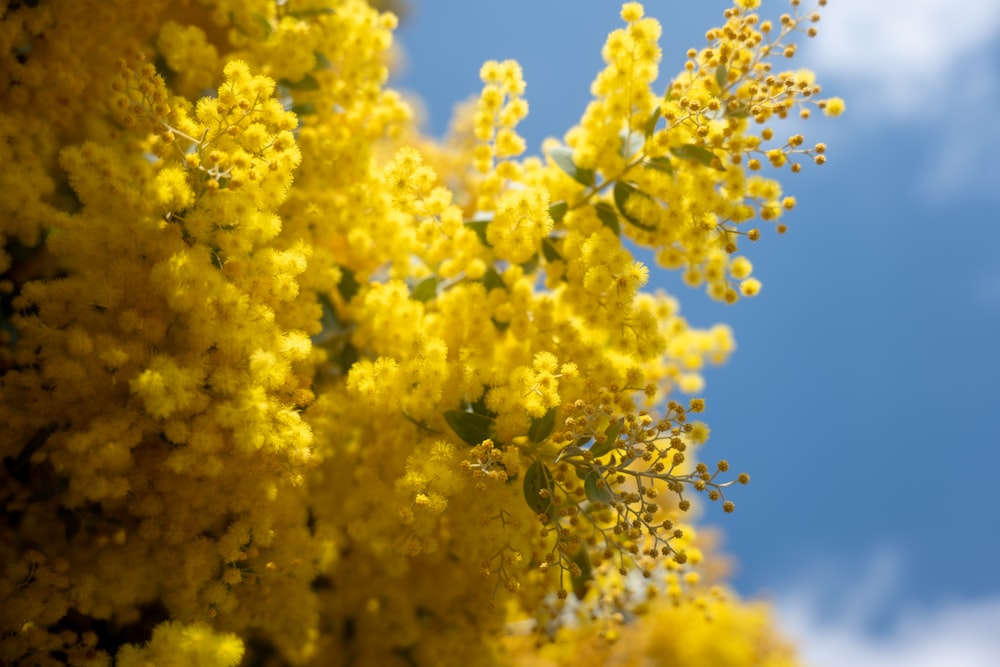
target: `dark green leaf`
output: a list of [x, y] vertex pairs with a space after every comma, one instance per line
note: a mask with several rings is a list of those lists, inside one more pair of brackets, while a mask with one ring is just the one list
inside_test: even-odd
[[341, 279], [337, 287], [338, 291], [346, 303], [349, 302], [357, 293], [360, 287], [355, 275], [354, 271], [344, 266], [340, 266], [341, 275]]
[[509, 328], [510, 324], [509, 322], [501, 322], [496, 319], [491, 317], [491, 321], [498, 332], [503, 333]]
[[624, 422], [623, 418], [611, 423], [604, 432], [605, 438], [604, 442], [600, 443], [595, 442], [590, 451], [594, 457], [599, 457], [605, 455], [613, 449]]
[[724, 170], [716, 155], [711, 150], [695, 144], [685, 144], [681, 146], [671, 148], [671, 153], [676, 157], [693, 162], [722, 171]]
[[[540, 460], [536, 460], [527, 469], [524, 476], [523, 489], [526, 502], [535, 514], [547, 514], [550, 518], [554, 518], [552, 511], [554, 500], [554, 484], [552, 476], [547, 467]], [[542, 490], [547, 491], [546, 498], [542, 494]]]
[[342, 346], [340, 353], [337, 359], [337, 365], [340, 370], [342, 375], [346, 375], [354, 364], [359, 360], [359, 356], [355, 347], [348, 343]]
[[484, 246], [491, 247], [491, 245], [487, 239], [487, 227], [491, 221], [487, 219], [473, 219], [475, 220], [466, 221], [464, 224], [475, 232]]
[[291, 90], [308, 91], [318, 90], [320, 86], [317, 80], [310, 74], [306, 74], [303, 78], [297, 81], [291, 81], [287, 79], [283, 79], [278, 83], [284, 87]]
[[471, 412], [467, 412], [459, 410], [448, 410], [443, 415], [446, 421], [459, 438], [468, 444], [474, 446], [491, 437], [493, 426], [493, 418]]
[[728, 84], [728, 70], [725, 64], [719, 64], [715, 71], [715, 80], [721, 91], [725, 90]]
[[624, 423], [624, 418], [619, 418], [619, 419], [611, 422], [605, 430], [604, 433], [610, 442], [614, 443], [621, 433]]
[[315, 103], [309, 102], [308, 103], [296, 104], [289, 109], [298, 116], [311, 115], [316, 113]]
[[630, 223], [639, 228], [648, 231], [655, 231], [655, 227], [644, 223], [633, 215], [628, 212], [626, 207], [629, 199], [635, 197], [643, 197], [648, 199], [648, 195], [640, 191], [634, 186], [623, 181], [618, 181], [615, 185], [613, 195], [618, 212]]
[[415, 425], [420, 429], [430, 434], [439, 434], [440, 432], [436, 430], [429, 427], [421, 421], [417, 420], [404, 410], [401, 411], [404, 417], [409, 421]]
[[67, 541], [72, 540], [74, 536], [78, 533], [82, 526], [82, 522], [77, 513], [61, 506], [57, 508], [56, 514], [58, 519], [64, 526], [64, 536]]
[[643, 162], [643, 166], [652, 169], [673, 175], [673, 165], [669, 158], [665, 157], [655, 157], [653, 158], [649, 158]]
[[488, 292], [494, 289], [500, 288], [501, 289], [507, 289], [499, 273], [491, 266], [486, 271], [482, 279], [481, 280]]
[[601, 202], [595, 205], [595, 210], [600, 220], [603, 224], [614, 232], [616, 236], [620, 236], [620, 227], [617, 214], [612, 206], [605, 202]]
[[324, 334], [327, 334], [340, 328], [340, 322], [337, 316], [336, 309], [329, 297], [326, 293], [318, 293], [317, 297], [322, 309], [322, 315], [321, 320], [322, 332], [313, 337], [313, 342], [322, 342], [317, 339], [325, 338]]
[[566, 458], [577, 456], [583, 457], [585, 450], [575, 445], [570, 445], [563, 448], [555, 458], [554, 463], [557, 463]]
[[572, 576], [571, 579], [574, 595], [580, 600], [584, 598], [590, 587], [589, 584], [594, 578], [592, 566], [588, 551], [586, 547], [581, 547], [571, 556], [571, 561], [577, 565], [580, 569], [580, 576]]
[[595, 180], [595, 176], [593, 170], [589, 169], [581, 169], [572, 161], [573, 150], [565, 146], [556, 146], [549, 151], [549, 155], [554, 162], [566, 173], [579, 183], [585, 186], [590, 186], [594, 184]]
[[[263, 31], [263, 36], [265, 39], [269, 37], [273, 34], [273, 26], [268, 18], [260, 14], [254, 14], [252, 17], [253, 19]], [[232, 11], [229, 13], [230, 19], [230, 23], [232, 24], [234, 19], [234, 15]]]
[[648, 139], [654, 134], [656, 126], [662, 115], [661, 109], [658, 103], [646, 124], [645, 129], [644, 136]]
[[539, 254], [536, 252], [530, 259], [520, 265], [525, 275], [529, 275], [534, 273], [537, 270], [539, 262]]
[[541, 417], [533, 419], [528, 434], [529, 439], [534, 443], [541, 443], [550, 435], [554, 427], [555, 422], [556, 408], [552, 407]]
[[610, 503], [615, 497], [611, 490], [609, 489], [605, 480], [597, 470], [591, 470], [584, 480], [584, 489], [587, 499], [592, 502], [598, 503]]
[[46, 443], [49, 438], [58, 428], [57, 423], [52, 423], [37, 431], [22, 448], [16, 459], [9, 457], [4, 457], [4, 465], [10, 475], [18, 481], [26, 484], [29, 480], [29, 461]]
[[436, 296], [438, 281], [436, 277], [431, 276], [423, 280], [414, 287], [411, 293], [411, 298], [420, 302], [426, 302]]
[[542, 252], [547, 262], [552, 262], [561, 261], [562, 257], [556, 248], [553, 239], [547, 237], [542, 240]]
[[551, 205], [548, 212], [553, 221], [557, 223], [561, 221], [565, 215], [568, 209], [568, 204], [564, 201], [560, 201]]
[[496, 413], [491, 410], [487, 407], [486, 400], [487, 396], [492, 388], [490, 385], [485, 385], [483, 392], [476, 401], [475, 401], [469, 406], [474, 413], [486, 416], [492, 419], [496, 417]]
[[319, 51], [315, 51], [314, 53], [316, 60], [315, 69], [320, 70], [331, 69], [332, 64], [325, 54]]
[[335, 13], [334, 8], [324, 7], [318, 8], [309, 8], [291, 11], [289, 11], [286, 15], [296, 18], [303, 19], [325, 15], [331, 15]]

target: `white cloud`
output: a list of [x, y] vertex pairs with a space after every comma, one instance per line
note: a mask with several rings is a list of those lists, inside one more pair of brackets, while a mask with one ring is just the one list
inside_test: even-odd
[[780, 622], [785, 632], [797, 641], [805, 662], [812, 667], [931, 667], [997, 667], [1000, 663], [1000, 598], [976, 601], [955, 601], [934, 606], [916, 606], [900, 601], [899, 581], [903, 563], [897, 551], [885, 550], [852, 568], [822, 567], [800, 581], [793, 592], [778, 596], [777, 605]]
[[[993, 0], [833, 0], [823, 11], [819, 36], [805, 48], [808, 60], [826, 77], [865, 95], [857, 100], [866, 110], [899, 116], [927, 116], [928, 111], [956, 113], [955, 104], [970, 94], [976, 96], [984, 81], [991, 81], [997, 73], [995, 67], [983, 67], [976, 58], [1000, 38], [1000, 2]], [[985, 73], [988, 79], [978, 78]]]
[[957, 194], [996, 198], [1000, 168], [995, 157], [1000, 149], [1000, 127], [993, 121], [1000, 113], [1000, 3], [996, 0], [832, 0], [823, 11], [819, 36], [802, 46], [805, 63], [818, 72], [826, 93], [846, 98], [849, 111], [829, 137], [830, 144], [849, 145], [852, 137], [863, 139], [853, 145], [866, 150], [891, 150], [888, 140], [904, 131], [907, 154], [922, 153], [916, 164], [921, 173], [912, 183], [913, 192], [923, 198], [942, 200]]

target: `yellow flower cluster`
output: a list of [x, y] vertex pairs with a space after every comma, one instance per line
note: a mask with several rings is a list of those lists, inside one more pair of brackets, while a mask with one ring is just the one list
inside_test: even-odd
[[[481, 143], [476, 149], [474, 156], [474, 166], [480, 173], [489, 173], [494, 167], [494, 160], [514, 157], [523, 153], [526, 147], [523, 139], [516, 132], [515, 127], [528, 114], [528, 105], [523, 96], [526, 87], [519, 64], [514, 61], [489, 61], [483, 65], [479, 75], [485, 84], [479, 99], [478, 108], [474, 117], [474, 134]], [[504, 169], [516, 173], [513, 164]], [[507, 174], [500, 177], [511, 177]]]
[[765, 606], [758, 604], [746, 605], [715, 592], [695, 608], [671, 605], [665, 598], [653, 599], [636, 622], [625, 623], [621, 616], [597, 619], [578, 628], [561, 630], [551, 644], [538, 648], [523, 637], [514, 636], [504, 640], [509, 663], [546, 667], [572, 666], [583, 667], [617, 664], [640, 664], [661, 667], [692, 667], [704, 665], [723, 667], [792, 667], [798, 664], [793, 647], [778, 637], [771, 628], [771, 618]]
[[143, 667], [150, 664], [161, 665], [165, 667], [188, 667], [194, 665], [217, 665], [221, 667], [234, 667], [239, 664], [244, 654], [244, 646], [238, 637], [230, 633], [221, 634], [215, 632], [209, 627], [197, 624], [185, 626], [172, 622], [167, 622], [157, 626], [153, 631], [152, 637], [146, 646], [140, 648], [133, 645], [125, 645], [117, 656], [116, 663], [122, 667]]
[[624, 222], [636, 242], [654, 248], [658, 262], [666, 268], [684, 270], [684, 281], [691, 286], [705, 285], [710, 297], [728, 302], [759, 293], [760, 282], [749, 275], [750, 264], [738, 253], [740, 236], [756, 242], [760, 230], [740, 227], [758, 216], [764, 221], [775, 221], [795, 204], [793, 197], [783, 197], [777, 182], [745, 172], [760, 170], [762, 157], [774, 167], [790, 166], [793, 172], [801, 170], [800, 155], [811, 157], [818, 165], [826, 161], [824, 144], [805, 149], [802, 135], [794, 135], [781, 147], [765, 148], [775, 134], [769, 126], [754, 135], [749, 123], [763, 124], [798, 107], [802, 118], [808, 118], [812, 102], [831, 116], [843, 112], [842, 100], [817, 100], [820, 89], [810, 72], [802, 70], [773, 73], [771, 59], [776, 56], [793, 57], [795, 48], [787, 40], [806, 23], [818, 21], [818, 14], [782, 16], [780, 31], [751, 12], [755, 4], [742, 2], [726, 12], [726, 25], [706, 34], [711, 46], [702, 50], [690, 49], [684, 73], [673, 80], [665, 95], [656, 96], [650, 88], [658, 73], [660, 25], [644, 16], [638, 3], [627, 3], [621, 12], [629, 27], [612, 33], [603, 51], [607, 65], [591, 86], [595, 97], [578, 126], [565, 136], [571, 152], [558, 145], [550, 147], [549, 155], [566, 173], [567, 226], [594, 207], [598, 218], [611, 226]]
[[844, 110], [840, 99], [821, 100], [811, 73], [771, 71], [771, 59], [795, 54], [789, 37], [817, 19], [796, 12], [773, 26], [754, 15], [755, 2], [740, 0], [662, 95], [651, 90], [658, 75], [660, 26], [635, 1], [624, 4], [580, 124], [533, 159], [515, 128], [528, 112], [521, 68], [513, 61], [485, 63], [480, 98], [442, 144], [420, 137], [401, 96], [386, 87], [395, 17], [359, 0], [221, 0], [72, 2], [22, 2], [0, 9], [0, 162], [17, 167], [0, 171], [0, 459], [0, 664], [79, 665], [392, 664], [408, 665], [603, 664], [625, 653], [671, 664], [786, 665], [794, 659], [772, 633], [765, 612], [718, 592], [721, 559], [693, 522], [699, 497], [735, 509], [726, 492], [750, 478], [697, 460], [710, 428], [691, 417], [705, 410], [704, 400], [677, 396], [702, 391], [704, 366], [724, 362], [735, 346], [728, 327], [692, 328], [672, 295], [646, 291], [651, 269], [635, 258], [636, 245], [651, 248], [658, 263], [726, 302], [761, 290], [737, 243], [761, 235], [750, 220], [776, 221], [796, 203], [758, 169], [824, 161], [826, 147], [795, 135], [772, 147], [775, 120], [816, 107], [833, 117]]

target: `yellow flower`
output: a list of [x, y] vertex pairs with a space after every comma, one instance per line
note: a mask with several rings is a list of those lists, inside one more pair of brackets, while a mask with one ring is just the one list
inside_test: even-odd
[[487, 227], [487, 239], [494, 249], [498, 256], [515, 263], [521, 263], [530, 259], [540, 248], [542, 239], [548, 235], [554, 224], [548, 210], [548, 191], [540, 188], [527, 188], [508, 192], [500, 200], [493, 220]]
[[827, 116], [834, 117], [841, 115], [845, 111], [846, 107], [844, 101], [838, 97], [834, 97], [825, 101], [824, 112]]

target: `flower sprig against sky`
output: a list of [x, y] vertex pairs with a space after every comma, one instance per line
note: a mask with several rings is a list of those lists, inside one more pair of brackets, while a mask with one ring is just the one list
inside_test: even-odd
[[[615, 654], [617, 637], [672, 664], [790, 664], [794, 656], [770, 628], [766, 610], [726, 593], [721, 559], [694, 520], [700, 498], [734, 511], [732, 487], [750, 481], [723, 461], [699, 463], [710, 427], [692, 417], [704, 411], [701, 371], [734, 351], [733, 334], [723, 324], [704, 331], [688, 326], [674, 297], [645, 290], [651, 269], [633, 255], [637, 245], [720, 301], [733, 302], [760, 292], [746, 248], [796, 204], [759, 170], [824, 163], [825, 146], [778, 135], [781, 118], [843, 111], [840, 100], [823, 100], [811, 73], [777, 67], [819, 16], [795, 9], [774, 25], [758, 20], [755, 1], [739, 0], [665, 91], [658, 91], [660, 26], [632, 1], [623, 6], [580, 123], [530, 158], [516, 127], [528, 112], [525, 80], [516, 61], [486, 62], [479, 101], [457, 125], [466, 131], [439, 144], [418, 136], [405, 101], [385, 87], [395, 18], [361, 2], [111, 1], [97, 5], [11, 2], [0, 14], [0, 156], [17, 170], [0, 173], [4, 350], [0, 362], [2, 479], [0, 661], [6, 664], [236, 665], [241, 659], [278, 664], [398, 664], [599, 663]], [[539, 653], [515, 636], [522, 629], [550, 646]], [[655, 622], [669, 626], [669, 639], [646, 634]]]

